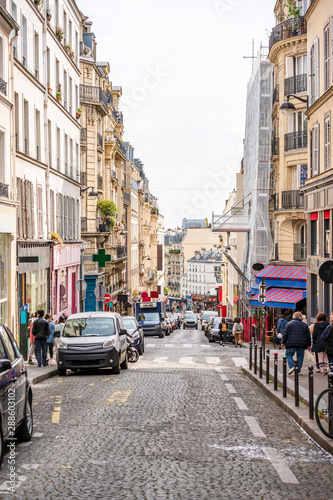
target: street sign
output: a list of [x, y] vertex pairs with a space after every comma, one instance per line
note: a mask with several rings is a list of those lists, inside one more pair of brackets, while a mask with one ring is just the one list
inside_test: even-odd
[[147, 299], [149, 297], [148, 292], [145, 291], [141, 293], [141, 298], [143, 299]]
[[333, 283], [333, 260], [327, 260], [320, 265], [319, 270], [319, 275], [322, 280], [326, 283]]
[[87, 282], [85, 280], [81, 279], [75, 283], [75, 289], [80, 292], [82, 292], [86, 291], [87, 287]]
[[25, 311], [29, 312], [29, 305], [28, 303], [26, 304], [20, 308], [20, 311]]
[[95, 287], [94, 292], [95, 295], [97, 300], [102, 300], [102, 297], [104, 297], [106, 293], [106, 289], [104, 285], [100, 284]]
[[106, 293], [103, 297], [103, 301], [106, 303], [110, 303], [112, 298], [110, 294], [108, 293]]

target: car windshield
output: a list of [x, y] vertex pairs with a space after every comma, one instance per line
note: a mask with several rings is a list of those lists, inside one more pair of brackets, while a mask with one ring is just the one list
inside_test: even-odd
[[69, 319], [66, 323], [63, 330], [63, 337], [69, 337], [106, 336], [115, 335], [115, 326], [113, 318], [76, 318], [74, 319]]
[[204, 321], [208, 321], [211, 317], [215, 315], [214, 313], [207, 313], [203, 315], [203, 319]]
[[196, 320], [196, 316], [193, 314], [186, 314], [185, 317], [185, 319], [194, 320]]
[[123, 324], [126, 329], [136, 329], [137, 327], [137, 325], [134, 318], [122, 318]]
[[138, 321], [151, 321], [158, 322], [160, 321], [158, 313], [148, 312], [146, 313], [140, 313], [138, 316]]

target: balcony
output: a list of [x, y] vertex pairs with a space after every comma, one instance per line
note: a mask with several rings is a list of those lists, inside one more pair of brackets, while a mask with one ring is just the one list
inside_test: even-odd
[[273, 134], [271, 145], [271, 155], [274, 156], [278, 156], [279, 154], [279, 139], [274, 135]]
[[277, 84], [274, 89], [273, 94], [273, 105], [277, 102], [279, 101], [279, 85]]
[[103, 149], [103, 138], [101, 134], [99, 133], [97, 133], [97, 140], [98, 148]]
[[291, 191], [283, 191], [282, 194], [282, 200], [281, 207], [284, 209], [304, 209], [304, 193], [298, 190], [293, 190]]
[[111, 173], [111, 178], [113, 179], [117, 179], [116, 171], [112, 170]]
[[6, 184], [0, 182], [0, 197], [4, 197], [9, 198], [9, 186]]
[[85, 217], [81, 217], [81, 232], [87, 232], [87, 218]]
[[99, 190], [103, 190], [103, 179], [101, 175], [98, 175], [97, 178], [97, 189]]
[[307, 25], [304, 17], [288, 19], [279, 24], [274, 27], [270, 36], [269, 43], [269, 50], [271, 50], [272, 46], [277, 43], [283, 40], [303, 34], [307, 34]]
[[126, 157], [126, 148], [123, 143], [122, 143], [118, 137], [117, 138], [117, 148], [124, 157]]
[[126, 258], [127, 254], [127, 247], [125, 246], [117, 246], [117, 259], [119, 259]]
[[85, 142], [87, 142], [87, 129], [85, 128], [81, 128], [81, 142], [87, 143]]
[[285, 134], [284, 137], [285, 144], [284, 145], [284, 151], [297, 150], [295, 149], [307, 148], [307, 131], [302, 131], [300, 132], [293, 132]]
[[292, 94], [303, 93], [307, 91], [307, 74], [300, 74], [302, 75], [298, 75], [285, 79], [284, 82], [284, 95], [286, 96]]
[[108, 99], [106, 95], [100, 87], [80, 84], [80, 100], [85, 101], [92, 102], [101, 105], [106, 113], [108, 112]]
[[4, 95], [6, 96], [7, 94], [7, 84], [1, 77], [0, 80], [0, 92]]
[[123, 194], [123, 200], [124, 204], [130, 205], [130, 201], [131, 197], [130, 198], [130, 193], [125, 190]]
[[294, 248], [293, 257], [294, 261], [305, 261], [306, 259], [306, 252], [307, 254], [306, 244], [304, 243], [296, 243], [294, 244]]

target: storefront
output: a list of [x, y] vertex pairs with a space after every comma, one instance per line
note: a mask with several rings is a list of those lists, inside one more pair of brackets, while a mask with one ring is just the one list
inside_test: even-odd
[[79, 311], [79, 304], [80, 298], [79, 293], [74, 286], [80, 278], [81, 245], [61, 245], [54, 245], [52, 251], [52, 295], [51, 299], [52, 307], [52, 313], [55, 320], [64, 314], [68, 316]]
[[8, 293], [9, 289], [8, 282], [9, 278], [8, 273], [8, 264], [9, 260], [8, 251], [8, 241], [7, 235], [0, 234], [0, 322], [6, 324], [7, 324], [8, 320]]

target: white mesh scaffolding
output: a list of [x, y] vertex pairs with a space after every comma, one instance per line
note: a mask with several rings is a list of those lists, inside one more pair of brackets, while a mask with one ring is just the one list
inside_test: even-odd
[[244, 270], [249, 280], [253, 277], [252, 265], [257, 262], [267, 265], [272, 256], [272, 240], [269, 216], [270, 176], [271, 166], [270, 162], [271, 152], [271, 118], [272, 108], [273, 74], [274, 65], [268, 61], [263, 54], [265, 50], [261, 49], [256, 60], [248, 86], [247, 93], [245, 137], [244, 146], [244, 196], [250, 195], [251, 203], [247, 208], [249, 217], [250, 232], [245, 235]]

